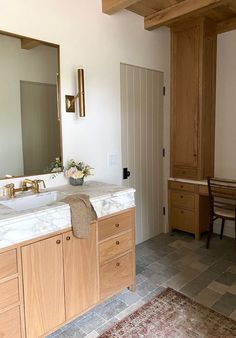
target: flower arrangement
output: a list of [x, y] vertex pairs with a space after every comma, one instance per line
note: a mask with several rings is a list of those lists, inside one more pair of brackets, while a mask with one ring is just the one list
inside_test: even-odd
[[84, 177], [91, 175], [91, 172], [92, 168], [88, 165], [82, 162], [76, 162], [72, 159], [69, 161], [68, 162], [64, 172], [65, 173], [65, 177], [76, 180], [80, 179], [84, 179]]
[[63, 165], [61, 161], [60, 157], [56, 157], [58, 158], [54, 158], [56, 159], [50, 163], [44, 171], [45, 175], [47, 173], [53, 173], [52, 178], [55, 178], [57, 174], [58, 174], [63, 171]]

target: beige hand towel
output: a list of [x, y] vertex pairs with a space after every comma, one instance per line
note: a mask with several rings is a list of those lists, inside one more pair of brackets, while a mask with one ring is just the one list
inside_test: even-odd
[[62, 200], [64, 202], [69, 204], [71, 209], [71, 211], [72, 227], [74, 236], [80, 238], [88, 238], [90, 231], [90, 225], [93, 220], [97, 219], [97, 216], [95, 211], [91, 203], [90, 204], [89, 196], [84, 194], [75, 194], [77, 195], [72, 195], [68, 196]]

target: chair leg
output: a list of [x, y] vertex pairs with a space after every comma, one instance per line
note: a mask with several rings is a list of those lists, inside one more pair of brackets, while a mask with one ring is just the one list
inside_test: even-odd
[[[213, 218], [210, 222], [209, 226], [209, 230], [207, 240], [206, 247], [208, 250], [209, 247], [211, 236], [213, 232]], [[235, 226], [236, 228], [236, 225]]]
[[224, 227], [225, 223], [225, 219], [223, 217], [222, 219], [221, 232], [220, 238], [222, 241], [223, 237]]

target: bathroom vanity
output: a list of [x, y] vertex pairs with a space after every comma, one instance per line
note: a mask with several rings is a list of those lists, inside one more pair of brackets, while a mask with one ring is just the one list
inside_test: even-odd
[[89, 239], [79, 239], [73, 236], [70, 218], [70, 207], [58, 199], [47, 205], [16, 211], [0, 202], [0, 337], [9, 338], [33, 338], [44, 337], [101, 302], [127, 287], [135, 289], [135, 251], [134, 190], [96, 182], [88, 182], [82, 187], [61, 186], [55, 189], [60, 198], [76, 193], [87, 193], [98, 215], [98, 220], [92, 223]]

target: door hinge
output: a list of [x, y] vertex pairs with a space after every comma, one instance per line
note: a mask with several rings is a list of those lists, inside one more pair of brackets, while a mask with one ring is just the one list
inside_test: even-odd
[[165, 157], [165, 148], [163, 148], [162, 151], [162, 156]]
[[163, 213], [164, 217], [166, 213], [166, 210], [164, 206], [163, 208]]
[[167, 95], [166, 94], [166, 88], [167, 87], [163, 86], [163, 96]]

